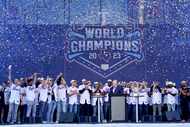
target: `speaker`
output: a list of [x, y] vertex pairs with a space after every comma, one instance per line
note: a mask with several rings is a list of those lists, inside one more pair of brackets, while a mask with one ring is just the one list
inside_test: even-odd
[[150, 115], [144, 115], [142, 119], [142, 122], [148, 122], [152, 121], [152, 116]]
[[97, 123], [98, 121], [98, 120], [97, 116], [92, 116], [92, 121], [93, 123]]
[[125, 121], [126, 116], [125, 115], [125, 111], [126, 113], [125, 108], [125, 103], [126, 101], [125, 96], [111, 96], [111, 121], [116, 122], [120, 122]]
[[180, 121], [181, 121], [180, 113], [178, 111], [174, 111], [173, 114], [175, 115], [173, 115], [175, 120]]
[[60, 123], [70, 123], [74, 122], [74, 115], [75, 117], [74, 113], [70, 113], [69, 112], [65, 113], [61, 113], [60, 118]]
[[172, 120], [180, 121], [181, 120], [179, 112], [175, 111], [171, 111], [173, 112], [166, 112], [166, 119], [169, 121], [174, 121]]

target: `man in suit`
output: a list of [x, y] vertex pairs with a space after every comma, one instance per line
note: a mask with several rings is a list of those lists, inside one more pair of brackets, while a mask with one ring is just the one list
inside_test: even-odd
[[119, 95], [123, 94], [123, 87], [119, 85], [118, 86], [118, 81], [117, 80], [113, 80], [112, 82], [112, 86], [110, 90], [110, 94]]

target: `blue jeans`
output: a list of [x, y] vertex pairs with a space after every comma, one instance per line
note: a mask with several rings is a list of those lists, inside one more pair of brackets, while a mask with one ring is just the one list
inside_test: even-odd
[[108, 121], [110, 120], [111, 116], [110, 103], [108, 102], [104, 102], [103, 106], [103, 110], [104, 118], [105, 119]]
[[[27, 103], [27, 110], [26, 117], [30, 117], [32, 115], [33, 118], [36, 117], [36, 106], [35, 102], [29, 101]], [[31, 113], [32, 113], [32, 114], [31, 115]]]
[[[100, 119], [103, 120], [104, 120], [103, 107], [104, 106], [100, 104]], [[97, 116], [98, 118], [98, 106], [96, 105], [97, 106], [93, 106], [93, 116]]]
[[63, 113], [67, 112], [67, 105], [65, 101], [58, 101], [57, 104], [57, 116], [56, 121], [60, 122], [59, 121], [59, 119], [62, 112], [65, 112]]
[[171, 111], [175, 111], [175, 106], [177, 105], [173, 104], [167, 104], [167, 108], [169, 112]]
[[40, 108], [39, 117], [40, 117], [42, 121], [46, 121], [46, 119], [47, 115], [46, 117], [47, 109], [47, 103], [45, 102], [40, 101], [39, 104]]
[[128, 121], [134, 122], [135, 120], [135, 112], [136, 114], [135, 106], [137, 105], [129, 104], [128, 105], [128, 110], [127, 111], [128, 115], [127, 113], [128, 117]]
[[162, 114], [162, 104], [153, 104], [153, 116], [155, 117], [157, 113], [158, 110], [158, 115], [161, 116]]
[[17, 119], [17, 115], [18, 107], [19, 105], [14, 103], [10, 103], [9, 106], [9, 110], [7, 120], [8, 123], [11, 122], [15, 123]]
[[78, 109], [77, 111], [78, 108], [78, 105], [76, 104], [72, 104], [74, 105], [69, 104], [69, 112], [71, 112], [72, 114], [72, 112], [76, 114], [77, 114]]
[[148, 105], [143, 104], [139, 104], [139, 115], [138, 113], [139, 117], [139, 120], [143, 121], [145, 116], [148, 114]]
[[53, 117], [56, 106], [56, 102], [54, 101], [50, 101], [52, 102], [48, 103], [48, 107], [47, 118], [47, 122], [53, 122]]

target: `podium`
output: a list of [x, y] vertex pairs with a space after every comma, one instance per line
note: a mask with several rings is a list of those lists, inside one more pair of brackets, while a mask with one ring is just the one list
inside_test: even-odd
[[[110, 97], [111, 101], [110, 99], [111, 107], [111, 121], [114, 122], [122, 122], [126, 120], [126, 95], [111, 95]], [[139, 104], [138, 106], [139, 102], [139, 97], [144, 97], [142, 96], [141, 96], [137, 93], [132, 96], [130, 97], [135, 97], [136, 99], [135, 112], [136, 112], [135, 116], [136, 120], [135, 120], [137, 124], [139, 121], [139, 106], [138, 108]]]
[[125, 121], [126, 117], [125, 115], [126, 115], [125, 109], [126, 105], [126, 99], [125, 95], [112, 95], [110, 96], [111, 110], [111, 121], [114, 122], [121, 122]]

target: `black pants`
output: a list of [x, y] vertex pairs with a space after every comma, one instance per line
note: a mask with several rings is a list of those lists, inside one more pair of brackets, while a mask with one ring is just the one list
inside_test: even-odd
[[18, 111], [18, 118], [19, 116], [18, 120], [22, 123], [25, 123], [26, 117], [26, 115], [27, 105], [20, 105]]
[[89, 104], [85, 104], [87, 103], [84, 104], [80, 104], [80, 116], [92, 116], [93, 112], [92, 106]]
[[8, 113], [9, 109], [9, 105], [4, 105], [3, 111], [4, 109], [3, 118], [3, 122], [6, 122], [7, 120]]
[[3, 123], [2, 115], [4, 115], [2, 113], [4, 109], [4, 105], [2, 104], [0, 104], [0, 123]]
[[80, 122], [91, 122], [92, 118], [91, 120], [91, 117], [93, 113], [93, 107], [89, 104], [85, 104], [87, 103], [83, 104], [80, 104]]
[[189, 118], [189, 102], [187, 101], [183, 101], [182, 99], [181, 104], [181, 118], [182, 120], [186, 120], [186, 122]]
[[136, 117], [135, 112], [136, 114], [135, 105], [131, 104], [128, 104], [127, 114], [128, 112], [127, 116], [128, 114], [128, 121], [133, 122], [135, 122], [135, 117], [136, 119], [135, 115]]
[[148, 114], [148, 105], [141, 104], [140, 106], [139, 104], [139, 120], [144, 121], [144, 117]]

